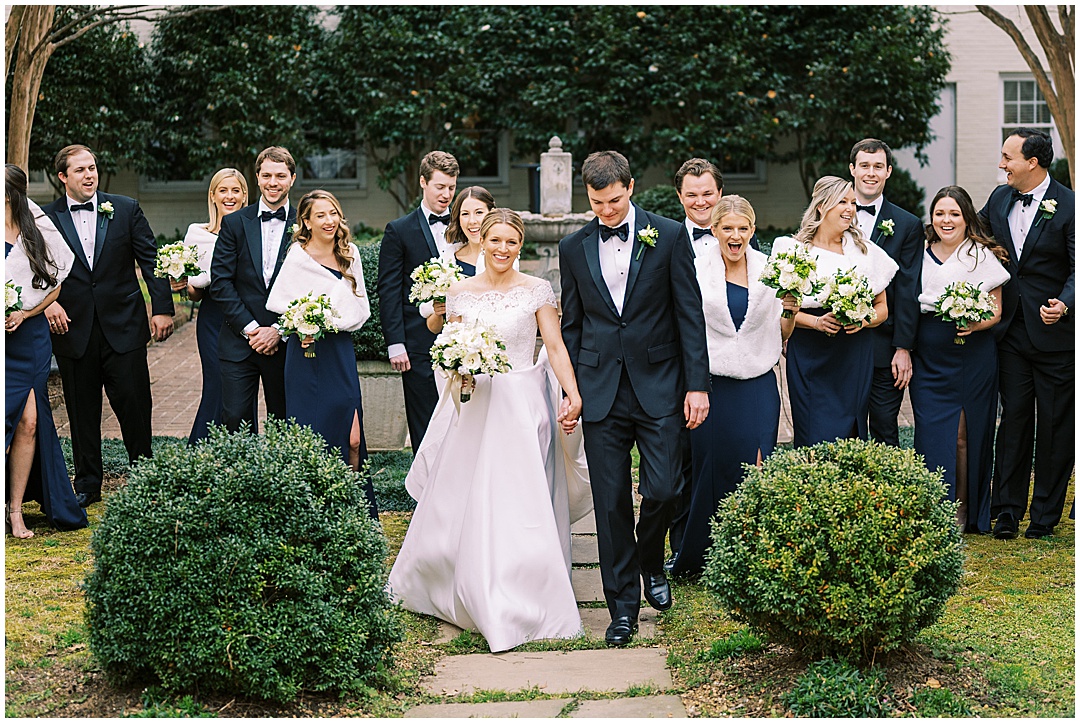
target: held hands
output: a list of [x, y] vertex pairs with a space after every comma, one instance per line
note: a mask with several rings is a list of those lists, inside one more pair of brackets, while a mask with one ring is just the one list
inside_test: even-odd
[[1049, 325], [1055, 324], [1065, 316], [1066, 312], [1066, 305], [1057, 298], [1048, 299], [1047, 305], [1040, 307], [1040, 316], [1044, 324]]
[[410, 371], [411, 367], [410, 361], [407, 352], [400, 355], [392, 357], [389, 360], [394, 370], [400, 372], [405, 372]]
[[68, 333], [70, 318], [62, 306], [58, 302], [54, 302], [46, 308], [44, 313], [49, 323], [50, 332], [56, 334], [61, 334]]
[[891, 369], [895, 380], [894, 387], [901, 389], [906, 388], [910, 382], [912, 375], [912, 365], [910, 353], [907, 349], [896, 348], [891, 364]]
[[701, 425], [707, 417], [709, 412], [709, 398], [707, 392], [697, 391], [688, 391], [686, 395], [684, 403], [684, 415], [687, 421], [686, 428], [690, 429], [694, 429]]
[[260, 326], [248, 334], [248, 341], [251, 348], [258, 353], [265, 355], [272, 355], [276, 350], [281, 337], [279, 332], [271, 326]]
[[157, 342], [165, 341], [173, 332], [173, 319], [172, 315], [164, 314], [160, 314], [151, 316], [150, 325], [153, 339]]
[[578, 424], [580, 415], [582, 408], [582, 401], [579, 395], [573, 399], [569, 397], [564, 397], [561, 402], [557, 420], [560, 424], [565, 434], [569, 435], [574, 431]]

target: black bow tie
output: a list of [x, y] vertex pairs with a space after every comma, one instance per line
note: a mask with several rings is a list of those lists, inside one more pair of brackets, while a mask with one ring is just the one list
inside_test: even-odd
[[872, 215], [877, 215], [877, 209], [876, 205], [862, 205], [856, 204], [857, 212], [864, 211]]
[[430, 225], [437, 223], [441, 223], [448, 226], [450, 222], [451, 218], [449, 213], [442, 215], [438, 215], [431, 213], [428, 218], [429, 224]]
[[708, 228], [692, 228], [693, 236], [693, 240], [697, 240], [701, 237], [706, 235], [711, 236], [713, 235], [712, 230]]
[[283, 221], [286, 219], [286, 212], [283, 206], [274, 211], [262, 211], [260, 217], [261, 222], [266, 222], [275, 219]]
[[1024, 194], [1014, 189], [1012, 191], [1011, 203], [1014, 203], [1018, 201], [1022, 202], [1024, 207], [1029, 206], [1033, 200], [1033, 194]]
[[92, 201], [80, 204], [73, 205], [69, 208], [71, 212], [82, 211], [93, 211], [94, 209]]
[[613, 236], [618, 236], [621, 240], [626, 241], [628, 237], [628, 224], [624, 223], [618, 227], [614, 228], [603, 225], [600, 226], [600, 235], [602, 240], [607, 240]]

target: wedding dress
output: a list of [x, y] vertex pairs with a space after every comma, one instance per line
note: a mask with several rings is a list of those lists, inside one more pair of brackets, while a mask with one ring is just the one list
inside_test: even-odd
[[387, 583], [391, 597], [409, 610], [434, 616], [483, 635], [493, 652], [507, 650], [530, 640], [575, 637], [583, 630], [570, 580], [570, 523], [592, 510], [580, 428], [568, 437], [555, 422], [561, 392], [543, 349], [534, 365], [537, 326], [535, 312], [544, 305], [556, 306], [555, 296], [548, 281], [538, 280], [504, 291], [460, 292], [447, 298], [447, 315], [491, 325], [506, 345], [512, 371], [494, 376], [479, 375], [470, 402], [455, 404], [456, 386], [446, 384], [406, 481], [406, 488], [419, 502]]

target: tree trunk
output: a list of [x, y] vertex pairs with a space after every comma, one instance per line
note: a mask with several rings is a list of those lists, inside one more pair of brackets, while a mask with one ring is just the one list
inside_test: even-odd
[[[14, 12], [8, 20], [9, 24], [14, 20], [21, 22], [18, 31], [18, 50], [13, 71], [7, 135], [7, 162], [15, 164], [29, 172], [28, 163], [30, 136], [44, 69], [55, 48], [52, 43], [42, 42], [47, 36], [53, 24], [55, 5], [26, 6], [16, 18]], [[6, 30], [6, 37], [10, 37], [12, 29], [10, 25]]]

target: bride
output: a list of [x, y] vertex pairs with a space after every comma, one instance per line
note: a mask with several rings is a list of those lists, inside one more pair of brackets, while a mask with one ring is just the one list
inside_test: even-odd
[[[446, 433], [425, 435], [405, 484], [419, 502], [388, 580], [389, 593], [406, 608], [482, 633], [493, 652], [508, 650], [530, 640], [575, 637], [583, 631], [570, 578], [570, 523], [590, 512], [591, 500], [578, 426], [581, 398], [559, 328], [554, 291], [548, 281], [523, 274], [513, 268], [522, 248], [524, 228], [519, 214], [497, 207], [484, 217], [480, 234], [487, 265], [479, 275], [453, 284], [447, 296], [447, 317], [449, 321], [482, 322], [492, 327], [507, 346], [512, 371], [494, 376], [478, 375], [470, 402], [456, 402], [457, 385], [445, 384], [430, 427]], [[532, 363], [538, 327], [545, 345], [536, 364]], [[564, 392], [566, 412], [557, 413]]]

